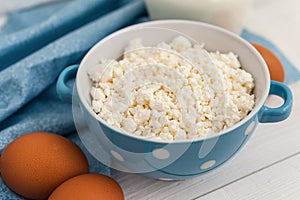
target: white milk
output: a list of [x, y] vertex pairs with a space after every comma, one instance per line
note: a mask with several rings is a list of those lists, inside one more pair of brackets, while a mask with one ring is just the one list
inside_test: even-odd
[[150, 15], [150, 18], [154, 20], [157, 19], [187, 19], [205, 22], [220, 26], [238, 34], [239, 34], [243, 27], [243, 23], [252, 4], [252, 0], [146, 0], [147, 7]]

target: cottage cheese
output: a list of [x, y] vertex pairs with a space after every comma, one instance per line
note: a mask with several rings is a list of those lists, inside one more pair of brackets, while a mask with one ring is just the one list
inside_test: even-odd
[[192, 45], [188, 39], [180, 36], [176, 38], [169, 44], [162, 42], [155, 47], [144, 47], [140, 39], [136, 39], [130, 42], [121, 60], [102, 60], [90, 69], [88, 73], [93, 85], [90, 92], [92, 100], [91, 104], [95, 113], [110, 125], [127, 133], [145, 137], [169, 141], [200, 138], [217, 133], [232, 126], [246, 116], [252, 109], [254, 105], [254, 97], [252, 93], [254, 86], [254, 81], [251, 74], [242, 69], [237, 56], [233, 53], [207, 52], [202, 45]]

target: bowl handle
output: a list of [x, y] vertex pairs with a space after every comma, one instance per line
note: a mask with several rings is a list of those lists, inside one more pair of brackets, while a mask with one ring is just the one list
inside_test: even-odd
[[57, 81], [56, 86], [56, 90], [58, 95], [61, 100], [72, 102], [73, 87], [68, 86], [67, 81], [72, 79], [76, 77], [77, 72], [79, 65], [77, 64], [73, 65], [72, 65], [64, 69], [60, 74]]
[[284, 99], [284, 104], [277, 108], [270, 108], [264, 105], [261, 109], [259, 113], [259, 122], [264, 123], [269, 123], [282, 121], [288, 118], [291, 112], [293, 99], [291, 90], [285, 84], [275, 81], [272, 80], [271, 82], [269, 94], [277, 95], [278, 96]]

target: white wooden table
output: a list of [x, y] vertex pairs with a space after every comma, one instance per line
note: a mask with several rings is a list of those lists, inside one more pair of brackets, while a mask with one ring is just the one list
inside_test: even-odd
[[[114, 171], [113, 176], [121, 185], [124, 191], [127, 200], [164, 199], [178, 199], [187, 200], [191, 199], [204, 200], [275, 200], [300, 200], [300, 101], [300, 81], [290, 85], [294, 96], [294, 105], [292, 114], [288, 120], [274, 124], [260, 124], [257, 129], [254, 135], [238, 155], [220, 168], [214, 171], [199, 177], [183, 181], [171, 182], [167, 182], [159, 181], [133, 174], [129, 174]], [[247, 28], [269, 39], [283, 51], [290, 61], [300, 68], [300, 1], [296, 0], [256, 0], [252, 11], [246, 24]]]

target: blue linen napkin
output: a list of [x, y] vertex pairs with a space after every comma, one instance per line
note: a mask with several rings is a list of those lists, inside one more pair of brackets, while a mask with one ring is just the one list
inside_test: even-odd
[[[56, 78], [63, 69], [71, 64], [78, 63], [89, 49], [99, 40], [109, 34], [125, 26], [135, 23], [138, 19], [146, 14], [144, 2], [140, 1], [116, 0], [105, 0], [101, 1], [97, 0], [83, 0], [75, 0], [77, 1], [64, 2], [12, 13], [7, 25], [0, 33], [0, 61], [15, 64], [4, 66], [0, 72], [0, 152], [2, 152], [6, 145], [16, 138], [26, 133], [36, 131], [47, 131], [56, 133], [67, 137], [79, 145], [85, 153], [88, 159], [91, 172], [110, 175], [110, 170], [91, 156], [82, 144], [75, 130], [71, 108], [71, 104], [61, 101], [57, 96], [55, 89]], [[25, 199], [9, 190], [0, 177], [0, 199]], [[51, 41], [41, 42], [45, 37], [49, 37], [48, 31], [51, 27], [60, 29], [60, 31], [51, 31]], [[91, 18], [88, 14], [93, 11], [97, 18], [89, 23], [85, 17]], [[26, 52], [20, 56], [19, 51], [30, 47], [30, 51]], [[39, 20], [30, 20], [36, 17], [37, 13], [41, 16]], [[25, 15], [28, 21], [24, 24], [22, 20]], [[78, 24], [74, 24], [74, 19], [77, 19]], [[4, 54], [1, 50], [8, 50]], [[6, 61], [6, 59], [12, 59], [12, 61]], [[99, 8], [94, 9], [95, 5]], [[113, 7], [110, 5], [114, 2]]]
[[[130, 24], [148, 21], [144, 3], [139, 0], [76, 0], [46, 5], [10, 13], [8, 23], [0, 33], [0, 71], [0, 107], [0, 152], [2, 152], [5, 146], [14, 139], [26, 133], [34, 131], [47, 131], [66, 136], [80, 146], [88, 157], [91, 172], [109, 174], [109, 168], [101, 164], [90, 155], [80, 141], [79, 137], [74, 132], [75, 128], [71, 111], [71, 105], [58, 99], [55, 90], [55, 81], [60, 72], [70, 64], [78, 63], [91, 46], [102, 38], [114, 31]], [[271, 49], [280, 59], [284, 65], [286, 73], [286, 82], [290, 83], [300, 79], [300, 73], [296, 69], [274, 45], [263, 38], [245, 29], [241, 36], [247, 40], [259, 43]], [[8, 189], [0, 177], [0, 199], [24, 199]]]
[[[65, 34], [71, 31], [112, 10], [116, 8], [116, 4], [117, 0], [78, 0], [69, 3], [65, 5], [60, 5], [57, 12], [53, 15], [49, 16], [49, 18], [35, 25], [33, 25], [26, 29], [26, 28], [21, 31], [16, 32], [12, 35], [4, 35], [2, 40], [0, 40], [0, 70], [10, 65], [56, 39]], [[31, 21], [32, 18], [38, 17], [32, 15], [26, 20]]]
[[1, 71], [0, 76], [0, 121], [5, 119], [34, 98], [51, 84], [55, 82], [55, 80], [61, 71], [67, 66], [75, 63], [79, 61], [91, 46], [92, 46], [100, 39], [112, 32], [124, 26], [128, 25], [141, 15], [146, 13], [143, 1], [137, 1], [107, 14], [100, 18], [54, 41], [48, 45], [42, 48], [13, 65]]

